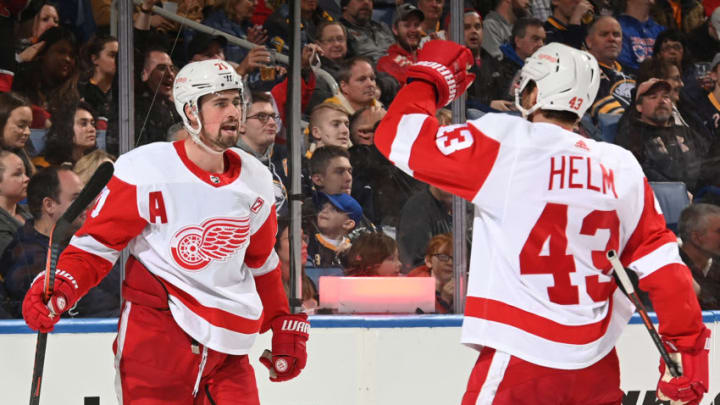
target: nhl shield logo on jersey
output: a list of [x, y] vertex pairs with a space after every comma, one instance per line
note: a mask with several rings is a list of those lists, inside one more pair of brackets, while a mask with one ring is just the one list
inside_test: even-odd
[[241, 218], [211, 218], [198, 225], [186, 226], [176, 232], [171, 240], [171, 253], [173, 258], [178, 265], [187, 270], [201, 270], [213, 260], [225, 261], [235, 254], [249, 239], [250, 220], [248, 216]]

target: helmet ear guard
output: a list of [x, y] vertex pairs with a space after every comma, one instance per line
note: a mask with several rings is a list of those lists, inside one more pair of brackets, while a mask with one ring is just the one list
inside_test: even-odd
[[[525, 118], [539, 109], [571, 112], [581, 118], [594, 101], [600, 84], [600, 69], [595, 58], [589, 53], [557, 43], [552, 43], [542, 47], [527, 59], [521, 71], [519, 85], [515, 90], [515, 105]], [[536, 103], [527, 110], [521, 105], [521, 94], [530, 81], [534, 82], [538, 90]]]

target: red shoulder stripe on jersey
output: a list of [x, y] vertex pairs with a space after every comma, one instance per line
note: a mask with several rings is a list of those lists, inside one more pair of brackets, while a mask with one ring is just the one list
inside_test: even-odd
[[698, 337], [705, 329], [699, 304], [692, 287], [692, 276], [690, 270], [684, 265], [677, 263], [673, 263], [662, 267], [646, 277], [639, 280], [639, 287], [648, 292], [659, 321], [659, 333], [665, 338], [670, 340], [679, 348], [688, 350], [693, 348]]
[[274, 247], [277, 230], [277, 221], [275, 209], [275, 205], [271, 203], [271, 210], [267, 218], [261, 227], [252, 235], [244, 257], [244, 262], [248, 267], [256, 269], [262, 267], [268, 259]]
[[645, 256], [663, 245], [677, 241], [675, 235], [666, 227], [665, 220], [662, 214], [657, 211], [655, 207], [655, 198], [652, 190], [646, 178], [644, 180], [644, 204], [640, 219], [625, 247], [621, 255], [621, 262], [626, 266]]
[[534, 335], [554, 342], [579, 345], [591, 343], [599, 339], [605, 334], [611, 318], [613, 303], [611, 298], [606, 317], [600, 321], [590, 324], [573, 326], [561, 324], [533, 313], [525, 311], [517, 307], [496, 300], [477, 297], [467, 297], [465, 316], [474, 317], [504, 324], [520, 329]]
[[169, 294], [177, 298], [188, 308], [194, 313], [216, 327], [224, 328], [238, 333], [249, 334], [257, 333], [260, 329], [263, 318], [263, 314], [256, 320], [246, 318], [239, 316], [218, 308], [207, 307], [201, 304], [191, 295], [185, 291], [162, 279], [161, 279]]
[[87, 213], [87, 219], [76, 235], [80, 236], [90, 235], [96, 240], [109, 248], [119, 251], [125, 248], [129, 241], [142, 232], [148, 222], [139, 215], [137, 204], [137, 187], [121, 180], [114, 175], [108, 184], [106, 189], [101, 193], [95, 206], [89, 209]]
[[109, 272], [112, 268], [112, 264], [105, 259], [71, 245], [68, 245], [63, 252], [58, 260], [57, 268], [68, 272], [77, 280], [79, 289], [78, 296], [83, 296], [91, 288], [98, 284]]

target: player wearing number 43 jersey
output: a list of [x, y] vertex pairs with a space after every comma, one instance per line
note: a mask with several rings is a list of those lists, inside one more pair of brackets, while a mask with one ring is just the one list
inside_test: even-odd
[[37, 279], [27, 294], [23, 306], [23, 315], [31, 329], [50, 331], [60, 317], [54, 315], [70, 307], [107, 274], [125, 246], [130, 251], [123, 288], [124, 301], [114, 348], [118, 378], [117, 389], [120, 404], [196, 404], [259, 404], [254, 373], [246, 357], [258, 333], [273, 329], [272, 353], [260, 361], [270, 368], [271, 381], [283, 381], [297, 376], [305, 365], [309, 325], [305, 314], [291, 315], [283, 288], [279, 260], [273, 249], [277, 226], [271, 173], [252, 156], [232, 146], [237, 142], [245, 111], [241, 80], [230, 65], [217, 59], [187, 64], [174, 79], [174, 100], [191, 138], [181, 142], [149, 144], [122, 155], [116, 163], [115, 173], [86, 220], [58, 261], [54, 293], [47, 308], [41, 301], [44, 276]]
[[640, 287], [649, 293], [660, 322], [659, 331], [669, 351], [681, 360], [684, 375], [676, 379], [664, 374], [658, 386], [658, 396], [696, 405], [708, 388], [708, 350], [709, 332], [702, 322], [700, 309], [693, 293], [690, 272], [682, 263], [674, 235], [666, 227], [649, 185], [632, 154], [612, 144], [594, 142], [570, 131], [594, 100], [598, 89], [600, 70], [592, 55], [560, 44], [548, 44], [534, 53], [523, 66], [515, 101], [524, 118], [492, 113], [464, 124], [439, 127], [434, 112], [464, 92], [474, 78], [465, 69], [473, 63], [470, 51], [452, 42], [430, 41], [419, 51], [419, 62], [409, 68], [410, 83], [400, 91], [375, 133], [375, 144], [393, 163], [415, 177], [462, 197], [476, 206], [462, 343], [481, 350], [463, 398], [463, 404], [621, 404], [619, 362], [613, 347], [634, 310], [628, 298], [618, 289], [605, 254], [610, 248], [619, 252], [622, 263], [637, 273]]

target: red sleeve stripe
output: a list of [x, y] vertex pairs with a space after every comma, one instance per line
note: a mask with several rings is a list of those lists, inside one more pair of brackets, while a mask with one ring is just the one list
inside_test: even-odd
[[402, 116], [398, 124], [395, 137], [392, 144], [389, 156], [389, 160], [395, 164], [396, 166], [410, 175], [413, 175], [413, 171], [409, 166], [409, 162], [412, 148], [421, 132], [423, 126], [429, 115], [421, 114], [407, 114]]
[[474, 317], [515, 327], [528, 333], [554, 342], [578, 345], [588, 344], [596, 341], [604, 336], [611, 320], [613, 300], [611, 299], [605, 318], [595, 323], [583, 325], [565, 325], [505, 303], [492, 299], [476, 297], [467, 297], [465, 316]]
[[90, 235], [86, 235], [82, 236], [74, 236], [70, 242], [71, 245], [81, 250], [92, 254], [106, 260], [112, 265], [113, 265], [120, 255], [121, 251], [108, 247], [103, 244]]
[[257, 267], [249, 267], [246, 262], [246, 266], [251, 272], [254, 277], [257, 277], [268, 273], [275, 269], [279, 264], [279, 258], [276, 252], [272, 250], [266, 261], [261, 266]]
[[673, 264], [679, 264], [685, 266], [679, 254], [678, 246], [676, 242], [670, 242], [662, 245], [631, 263], [628, 266], [638, 273], [640, 278], [646, 277], [658, 269], [665, 266]]
[[186, 307], [191, 311], [212, 325], [239, 333], [248, 334], [253, 334], [259, 332], [263, 318], [262, 312], [258, 319], [251, 319], [242, 317], [221, 309], [217, 308], [208, 307], [201, 304], [192, 296], [181, 289], [162, 279], [160, 279], [163, 283], [171, 296], [177, 299]]

